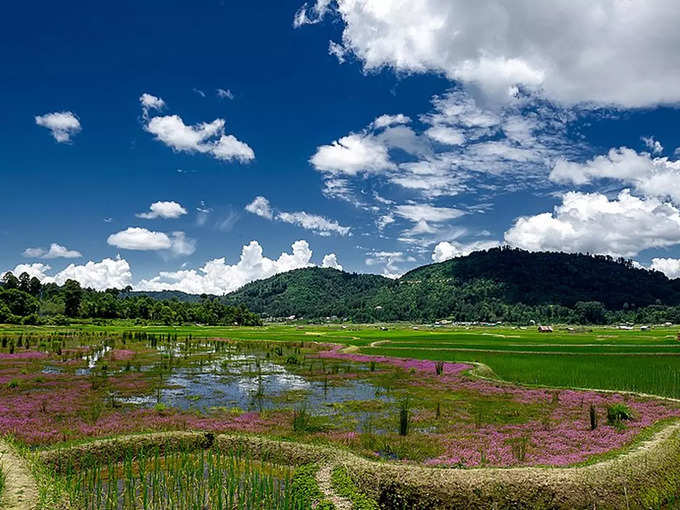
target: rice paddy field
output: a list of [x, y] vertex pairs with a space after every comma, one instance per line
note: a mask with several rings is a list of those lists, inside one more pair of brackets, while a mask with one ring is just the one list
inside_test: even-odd
[[[212, 438], [228, 433], [333, 449], [381, 464], [456, 470], [542, 466], [556, 468], [592, 465], [632, 450], [636, 444], [680, 418], [680, 374], [680, 345], [677, 326], [626, 330], [611, 328], [556, 328], [551, 334], [513, 327], [435, 326], [394, 324], [376, 326], [292, 324], [255, 328], [145, 327], [116, 323], [104, 326], [82, 325], [61, 328], [0, 326], [0, 433], [30, 455], [103, 439], [155, 432], [198, 431]], [[47, 477], [63, 491], [71, 507], [84, 509], [333, 508], [339, 503], [325, 497], [323, 466], [294, 459], [276, 462], [242, 451], [187, 448], [169, 451], [151, 447], [86, 465], [63, 463]], [[398, 508], [364, 496], [345, 484], [335, 489], [362, 502], [357, 508]]]

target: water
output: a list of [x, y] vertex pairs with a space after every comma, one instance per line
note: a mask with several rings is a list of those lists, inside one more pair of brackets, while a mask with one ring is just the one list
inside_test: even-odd
[[183, 410], [192, 409], [205, 412], [213, 408], [234, 408], [257, 411], [271, 409], [304, 407], [315, 414], [334, 415], [332, 404], [350, 401], [373, 400], [377, 398], [391, 402], [391, 397], [385, 396], [383, 389], [362, 378], [347, 378], [340, 381], [327, 382], [309, 379], [289, 369], [283, 364], [276, 363], [254, 354], [235, 354], [228, 352], [216, 355], [212, 361], [203, 365], [175, 366], [163, 378], [163, 387], [154, 395], [137, 395], [116, 400], [121, 403], [151, 408], [158, 403]]

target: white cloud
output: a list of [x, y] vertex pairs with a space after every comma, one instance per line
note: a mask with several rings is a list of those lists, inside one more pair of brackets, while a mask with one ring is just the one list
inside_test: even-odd
[[664, 148], [661, 143], [650, 136], [651, 137], [642, 137], [642, 141], [644, 142], [646, 146], [651, 152], [653, 154], [657, 155], [663, 152]]
[[217, 95], [220, 99], [228, 99], [232, 100], [234, 99], [234, 95], [230, 89], [225, 89], [219, 88], [215, 90]]
[[414, 222], [426, 221], [429, 222], [441, 222], [457, 218], [465, 214], [463, 211], [454, 208], [444, 207], [437, 207], [426, 204], [414, 204], [410, 205], [399, 205], [394, 208], [395, 213], [399, 216]]
[[318, 22], [331, 11], [343, 22], [342, 53], [355, 55], [368, 71], [388, 67], [405, 73], [443, 72], [448, 78], [483, 90], [488, 96], [501, 101], [516, 95], [518, 88], [535, 91], [554, 101], [571, 104], [584, 103], [614, 104], [625, 107], [646, 107], [680, 100], [680, 36], [677, 27], [680, 20], [680, 6], [673, 0], [634, 0], [624, 1], [602, 0], [557, 0], [550, 2], [490, 0], [471, 2], [464, 0], [386, 0], [379, 2], [372, 0], [319, 0], [311, 5], [306, 4], [295, 14], [294, 27]]
[[158, 251], [167, 250], [174, 255], [190, 255], [195, 252], [196, 240], [186, 237], [184, 232], [177, 231], [171, 233], [171, 235], [161, 232], [149, 231], [148, 229], [137, 227], [130, 227], [125, 230], [111, 235], [107, 239], [107, 244], [123, 249], [142, 251]]
[[416, 260], [411, 257], [406, 255], [401, 251], [375, 251], [368, 254], [369, 255], [364, 262], [368, 266], [383, 265], [382, 275], [386, 277], [395, 279], [400, 277], [404, 271], [399, 267], [402, 262], [412, 262]]
[[318, 23], [326, 14], [330, 8], [331, 0], [316, 0], [311, 7], [307, 2], [295, 13], [293, 24], [295, 28], [308, 24]]
[[26, 271], [30, 276], [38, 278], [42, 283], [56, 283], [62, 286], [68, 278], [78, 281], [83, 287], [101, 290], [109, 288], [123, 288], [131, 284], [132, 276], [128, 262], [124, 259], [118, 258], [114, 259], [106, 258], [99, 262], [89, 261], [83, 265], [71, 264], [62, 271], [52, 275], [47, 274], [51, 267], [45, 264], [37, 263], [28, 265], [24, 264], [17, 265], [12, 271], [16, 276]]
[[617, 149], [611, 148], [607, 155], [601, 155], [583, 163], [570, 162], [563, 159], [557, 161], [550, 175], [550, 179], [558, 183], [585, 185], [599, 179], [608, 179], [622, 182], [626, 185], [633, 186], [636, 191], [647, 196], [652, 196], [661, 198], [670, 197], [675, 203], [680, 204], [680, 160], [671, 160], [666, 157], [652, 157], [647, 153], [640, 153], [625, 147]]
[[[46, 275], [47, 271], [51, 270], [51, 266], [41, 263], [34, 263], [32, 264], [18, 264], [15, 268], [10, 270], [16, 277], [25, 272], [30, 275], [29, 276], [38, 278], [42, 282], [48, 283], [54, 280]], [[2, 275], [6, 274], [4, 271]]]
[[555, 251], [609, 254], [615, 256], [631, 257], [646, 249], [672, 246], [680, 243], [680, 210], [671, 204], [652, 198], [643, 199], [632, 196], [628, 190], [623, 190], [616, 199], [610, 200], [604, 195], [597, 193], [590, 194], [571, 192], [565, 194], [560, 205], [556, 206], [553, 212], [518, 218], [515, 223], [505, 234], [505, 241], [510, 245], [533, 251]]
[[170, 240], [171, 244], [170, 249], [171, 253], [178, 256], [187, 256], [193, 254], [196, 250], [196, 240], [186, 236], [184, 232], [176, 231], [177, 232], [172, 232]]
[[176, 151], [197, 152], [211, 155], [216, 159], [228, 161], [235, 159], [239, 161], [244, 162], [254, 159], [254, 151], [245, 143], [240, 141], [233, 136], [224, 134], [225, 120], [217, 119], [210, 123], [200, 123], [193, 126], [185, 125], [181, 117], [177, 115], [167, 115], [169, 116], [155, 117], [151, 118], [145, 126], [145, 130], [155, 135], [157, 139]]
[[205, 91], [202, 90], [197, 88], [193, 88], [192, 91], [203, 98], [207, 97]]
[[120, 248], [132, 250], [139, 250], [144, 251], [169, 249], [172, 243], [166, 233], [150, 231], [148, 229], [137, 227], [130, 227], [125, 230], [110, 235], [107, 240], [107, 244]]
[[140, 97], [139, 100], [141, 104], [143, 113], [143, 118], [148, 120], [148, 115], [151, 110], [157, 110], [159, 111], [165, 108], [166, 104], [163, 99], [160, 98], [147, 93], [143, 93]]
[[83, 265], [76, 265], [72, 264], [55, 276], [56, 283], [62, 284], [68, 279], [72, 279], [80, 282], [81, 286], [101, 290], [109, 288], [123, 288], [131, 284], [132, 276], [128, 262], [124, 259], [119, 258], [115, 259], [106, 258], [99, 262], [90, 261]]
[[269, 200], [262, 196], [257, 196], [253, 201], [245, 206], [245, 210], [251, 213], [267, 219], [273, 219], [273, 214]]
[[324, 195], [341, 199], [362, 207], [374, 192], [364, 192], [367, 181], [399, 186], [404, 191], [425, 197], [453, 196], [470, 190], [469, 182], [478, 180], [481, 173], [487, 178], [485, 185], [514, 191], [520, 188], [536, 188], [538, 184], [545, 186], [545, 177], [559, 157], [580, 157], [584, 150], [583, 141], [568, 139], [567, 124], [574, 117], [573, 113], [524, 97], [499, 109], [481, 108], [472, 96], [459, 89], [454, 89], [432, 99], [433, 109], [418, 118], [425, 127], [394, 124], [393, 116], [381, 116], [359, 132], [350, 133], [329, 145], [319, 146], [309, 162], [324, 175]]
[[245, 206], [245, 210], [251, 213], [270, 220], [276, 220], [295, 225], [305, 229], [313, 231], [319, 235], [326, 236], [332, 233], [336, 233], [344, 236], [350, 233], [350, 227], [340, 225], [337, 221], [328, 219], [318, 215], [308, 213], [303, 211], [293, 212], [287, 212], [283, 211], [274, 213], [269, 200], [262, 196], [257, 196], [253, 201]]
[[175, 219], [187, 213], [186, 209], [176, 202], [172, 201], [159, 201], [151, 204], [149, 212], [135, 214], [137, 217], [145, 219], [153, 219], [158, 218], [171, 219]]
[[335, 253], [331, 253], [324, 256], [322, 263], [322, 268], [331, 268], [336, 269], [342, 271], [343, 269], [342, 264], [341, 266], [337, 260], [337, 257]]
[[256, 241], [252, 241], [242, 249], [240, 260], [234, 265], [227, 264], [225, 257], [208, 261], [204, 266], [199, 269], [182, 270], [174, 272], [162, 272], [154, 278], [140, 281], [136, 288], [140, 290], [180, 290], [192, 293], [199, 293], [224, 294], [235, 290], [252, 281], [269, 277], [281, 272], [311, 266], [312, 253], [307, 242], [301, 239], [292, 244], [292, 253], [283, 253], [276, 259], [270, 259], [263, 256], [262, 246]]
[[432, 260], [435, 262], [442, 262], [454, 258], [468, 255], [473, 252], [486, 250], [497, 247], [501, 244], [496, 241], [476, 241], [469, 243], [461, 243], [454, 241], [442, 241], [435, 246], [432, 255]]
[[664, 273], [667, 277], [671, 279], [675, 279], [680, 278], [680, 259], [666, 258], [653, 258], [650, 268], [651, 269]]
[[460, 129], [453, 128], [441, 125], [436, 125], [426, 130], [425, 134], [432, 139], [440, 143], [447, 145], [462, 145], [465, 141], [465, 137], [463, 133]]
[[395, 125], [403, 124], [407, 124], [411, 122], [411, 119], [407, 116], [402, 114], [398, 114], [394, 115], [383, 114], [375, 119], [372, 124], [374, 129], [379, 129]]
[[71, 250], [57, 243], [52, 243], [49, 249], [39, 248], [28, 248], [22, 253], [26, 257], [47, 259], [62, 258], [78, 258], [82, 256], [81, 253], [75, 250]]
[[71, 141], [71, 137], [81, 131], [81, 125], [77, 117], [71, 111], [65, 111], [46, 114], [34, 117], [37, 125], [44, 127], [50, 130], [52, 135], [57, 142], [62, 143], [67, 143]]
[[186, 125], [181, 117], [177, 115], [158, 116], [149, 118], [149, 110], [159, 110], [165, 107], [165, 102], [161, 99], [146, 93], [140, 97], [145, 122], [144, 129], [173, 150], [183, 152], [197, 152], [210, 155], [217, 159], [226, 161], [237, 160], [241, 162], [251, 161], [255, 156], [252, 148], [232, 135], [225, 135], [225, 120], [219, 118], [209, 123], [204, 122], [192, 126]]
[[361, 172], [376, 172], [397, 167], [390, 160], [387, 147], [370, 135], [353, 133], [336, 140], [332, 144], [318, 147], [316, 153], [310, 158], [310, 162], [317, 170], [334, 174], [356, 175]]
[[330, 220], [321, 216], [312, 214], [302, 211], [298, 212], [279, 212], [275, 218], [281, 221], [299, 226], [305, 229], [313, 231], [321, 235], [328, 235], [334, 233], [344, 236], [350, 233], [350, 227], [343, 226], [334, 220]]

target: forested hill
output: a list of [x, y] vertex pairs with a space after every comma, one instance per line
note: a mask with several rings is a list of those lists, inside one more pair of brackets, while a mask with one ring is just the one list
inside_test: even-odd
[[247, 304], [250, 311], [257, 313], [262, 313], [275, 317], [286, 317], [292, 315], [308, 317], [325, 317], [329, 316], [350, 317], [371, 304], [379, 289], [394, 282], [385, 277], [369, 274], [353, 274], [329, 268], [310, 267], [279, 274], [264, 280], [252, 282], [224, 297], [227, 303]]
[[[530, 252], [506, 248], [497, 248], [418, 268], [407, 273], [397, 280], [390, 280], [379, 276], [350, 274], [332, 269], [308, 268], [292, 271], [251, 283], [224, 298], [228, 304], [241, 303], [254, 312], [276, 317], [293, 315], [311, 318], [334, 316], [350, 318], [357, 321], [394, 320], [430, 320], [447, 317], [456, 320], [501, 320], [521, 322], [529, 319], [582, 322], [604, 321], [607, 310], [618, 313], [616, 317], [609, 315], [606, 320], [644, 320], [650, 317], [640, 315], [645, 307], [653, 307], [643, 313], [661, 313], [653, 306], [662, 305], [676, 306], [680, 304], [680, 280], [670, 280], [661, 273], [637, 268], [630, 261], [608, 257], [548, 252]], [[669, 316], [656, 314], [653, 318], [661, 320]]]
[[453, 286], [477, 280], [487, 280], [499, 283], [502, 288], [500, 295], [505, 302], [531, 304], [558, 304], [573, 307], [578, 301], [600, 301], [609, 309], [619, 309], [627, 305], [644, 306], [659, 303], [670, 305], [680, 304], [680, 280], [670, 280], [662, 273], [635, 267], [631, 261], [604, 256], [597, 256], [551, 252], [529, 252], [517, 249], [497, 248], [486, 251], [475, 252], [467, 256], [417, 268], [403, 275], [401, 281], [410, 283], [431, 279], [440, 280]]

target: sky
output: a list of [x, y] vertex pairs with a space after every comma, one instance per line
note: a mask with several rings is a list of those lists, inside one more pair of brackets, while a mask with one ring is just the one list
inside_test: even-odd
[[0, 170], [4, 190], [0, 204], [0, 271], [27, 272], [45, 281], [63, 282], [70, 277], [98, 290], [112, 287], [222, 294], [282, 271], [313, 265], [396, 277], [415, 267], [506, 244], [521, 249], [610, 254], [680, 278], [680, 30], [680, 4], [672, 0], [478, 0], [353, 0], [279, 1], [262, 4], [221, 1], [10, 3], [0, 19], [1, 107]]

